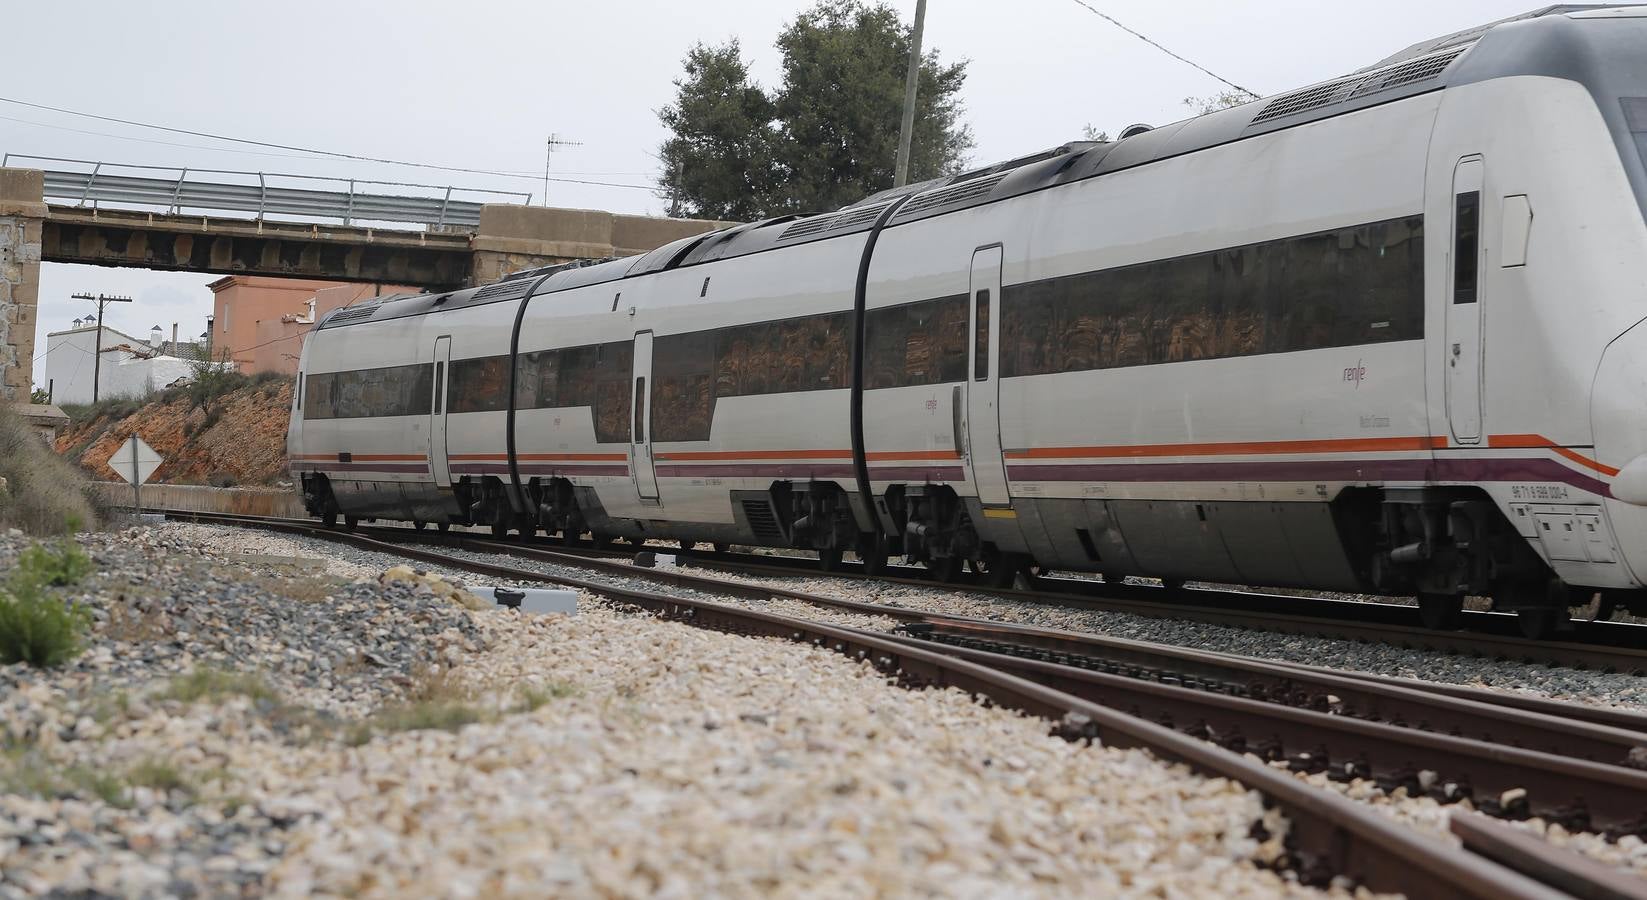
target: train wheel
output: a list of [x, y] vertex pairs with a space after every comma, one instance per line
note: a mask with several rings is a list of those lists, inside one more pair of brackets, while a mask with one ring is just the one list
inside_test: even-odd
[[338, 521], [338, 512], [334, 509], [329, 508], [322, 512], [320, 518], [322, 525], [328, 528], [335, 528]]
[[722, 554], [729, 552], [730, 544], [723, 542], [715, 542], [711, 545], [714, 552]]
[[1417, 597], [1421, 621], [1426, 628], [1434, 630], [1456, 630], [1461, 627], [1462, 621], [1463, 598], [1457, 595], [1426, 593]]
[[885, 574], [889, 564], [889, 557], [886, 551], [884, 541], [873, 535], [867, 535], [862, 537], [857, 548], [857, 553], [864, 566], [865, 575], [875, 576]]
[[437, 530], [441, 533], [447, 533], [451, 526], [450, 522], [443, 521], [436, 524]]
[[963, 570], [963, 560], [952, 556], [934, 560], [928, 560], [926, 564], [934, 580], [942, 582], [951, 583], [959, 580]]
[[1568, 617], [1565, 609], [1542, 607], [1522, 608], [1516, 611], [1518, 625], [1524, 637], [1536, 640], [1543, 640], [1552, 637], [1561, 625], [1567, 621]]
[[343, 530], [351, 532], [355, 531], [359, 522], [359, 518], [351, 515], [345, 515]]
[[414, 520], [412, 523], [413, 530], [420, 532], [424, 530], [426, 526], [426, 523], [420, 520]]
[[835, 572], [841, 569], [843, 557], [843, 551], [838, 548], [818, 550], [820, 568], [825, 572]]
[[576, 530], [569, 528], [563, 528], [559, 534], [559, 542], [564, 546], [570, 547], [578, 545], [579, 540], [579, 534]]
[[493, 522], [490, 527], [491, 535], [497, 539], [502, 539], [507, 537], [509, 530], [508, 522]]

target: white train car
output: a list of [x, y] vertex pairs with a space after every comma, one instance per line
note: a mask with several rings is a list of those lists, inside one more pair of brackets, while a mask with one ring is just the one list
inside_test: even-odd
[[641, 257], [531, 272], [476, 290], [382, 301], [333, 313], [307, 344], [291, 433], [292, 462], [316, 514], [490, 524], [495, 529], [803, 547], [834, 563], [849, 548], [873, 563], [899, 552], [949, 573], [965, 562], [1007, 577], [1029, 566], [1248, 584], [1416, 594], [1432, 624], [1450, 626], [1466, 594], [1488, 595], [1544, 634], [1599, 591], [1605, 603], [1647, 608], [1647, 80], [1647, 10], [1559, 7], [1419, 45], [1352, 76], [1106, 143], [1080, 144], [877, 196], [830, 215], [760, 222], [677, 242]]

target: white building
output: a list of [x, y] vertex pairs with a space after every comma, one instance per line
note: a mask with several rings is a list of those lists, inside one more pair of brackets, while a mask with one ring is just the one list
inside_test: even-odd
[[[163, 345], [155, 336], [154, 343], [143, 341], [106, 326], [102, 328], [102, 357], [98, 382], [98, 398], [142, 397], [192, 374], [191, 364], [185, 360], [161, 354]], [[39, 378], [41, 386], [49, 390], [53, 404], [83, 404], [92, 402], [98, 327], [94, 324], [48, 334], [44, 372]]]

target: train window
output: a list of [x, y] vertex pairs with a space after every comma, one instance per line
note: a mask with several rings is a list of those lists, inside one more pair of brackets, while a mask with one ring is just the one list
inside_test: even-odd
[[866, 320], [865, 384], [868, 389], [925, 385], [966, 380], [969, 339], [969, 311], [967, 294], [953, 296], [870, 310]]
[[1479, 218], [1480, 196], [1479, 190], [1456, 195], [1455, 217], [1453, 304], [1465, 304], [1477, 302], [1478, 289], [1479, 239]]
[[716, 333], [707, 331], [678, 335], [663, 335], [655, 338], [653, 352], [651, 428], [654, 442], [708, 440], [713, 411]]
[[1634, 137], [1638, 151], [1644, 163], [1647, 164], [1647, 98], [1637, 97], [1620, 98], [1624, 110], [1627, 127]]
[[516, 401], [518, 409], [537, 409], [557, 406], [556, 400], [559, 375], [559, 357], [557, 351], [545, 350], [518, 354], [516, 366]]
[[432, 364], [425, 363], [412, 365], [309, 375], [306, 419], [356, 418], [415, 415], [428, 415], [430, 408]]
[[643, 444], [645, 440], [646, 377], [642, 376], [635, 379], [635, 388], [633, 396], [634, 409], [633, 426], [633, 443], [638, 444]]
[[433, 408], [434, 414], [439, 415], [443, 412], [443, 392], [444, 362], [436, 362], [435, 367], [433, 397], [434, 395]]
[[989, 376], [989, 342], [990, 291], [986, 289], [976, 292], [976, 301], [974, 339], [974, 381], [986, 381]]
[[448, 408], [450, 413], [492, 412], [505, 410], [508, 400], [509, 356], [501, 355], [489, 357], [453, 360], [451, 366]]
[[1422, 338], [1423, 326], [1423, 261], [1422, 218], [1414, 217], [1351, 227], [1212, 252], [1007, 286], [1001, 310], [1001, 377], [1010, 377], [1262, 354]]

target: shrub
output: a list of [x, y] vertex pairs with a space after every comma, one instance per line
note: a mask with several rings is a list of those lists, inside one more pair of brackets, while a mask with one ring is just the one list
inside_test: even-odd
[[13, 585], [23, 580], [39, 586], [70, 586], [78, 583], [95, 569], [95, 565], [78, 545], [68, 540], [60, 540], [54, 548], [37, 545], [29, 548], [20, 555], [15, 568], [9, 579]]
[[38, 668], [55, 667], [72, 659], [83, 650], [83, 638], [90, 625], [90, 617], [84, 607], [71, 605], [45, 592], [42, 585], [29, 579], [13, 578], [0, 592], [0, 663], [9, 664], [23, 662]]
[[95, 525], [99, 513], [89, 482], [75, 466], [60, 457], [31, 431], [28, 425], [7, 409], [0, 407], [0, 476], [7, 484], [0, 492], [0, 527], [16, 527], [33, 534], [64, 534]]

